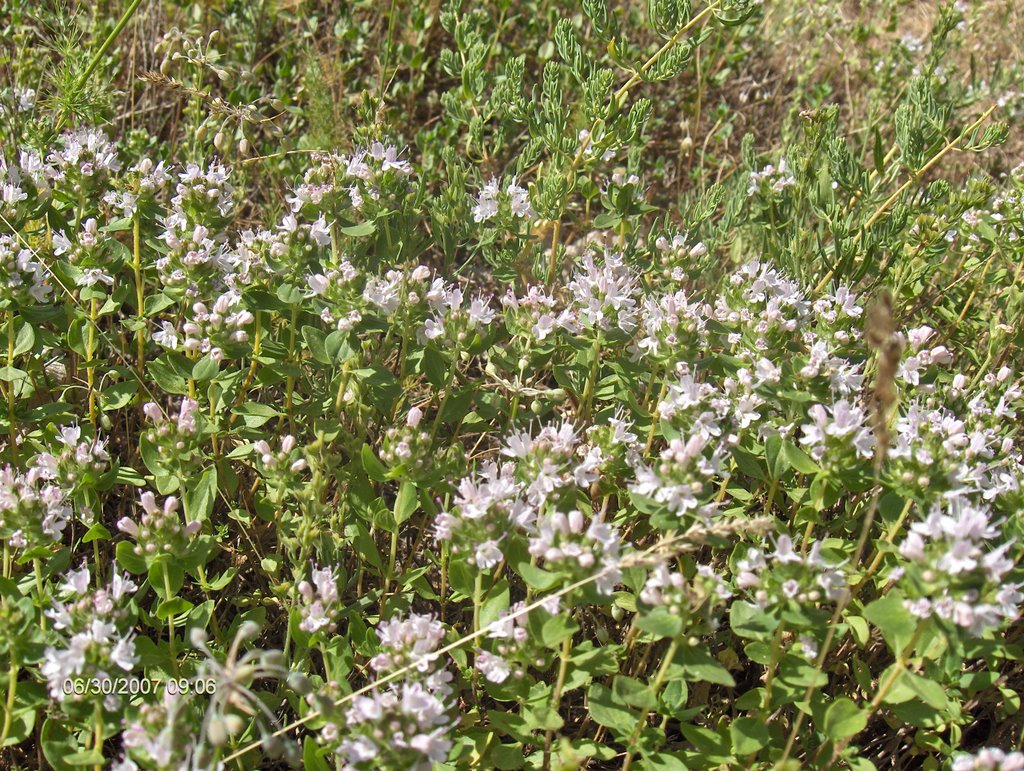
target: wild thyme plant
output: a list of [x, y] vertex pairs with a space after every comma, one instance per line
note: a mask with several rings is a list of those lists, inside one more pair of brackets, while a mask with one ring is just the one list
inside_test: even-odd
[[407, 769], [1024, 768], [1021, 658], [1024, 360], [1024, 160], [1021, 156], [1018, 35], [990, 36], [999, 2], [945, 3], [927, 13], [887, 0], [853, 18], [847, 3], [802, 0], [784, 7], [745, 0], [392, 4], [130, 3], [110, 19], [82, 4], [39, 9], [23, 0], [2, 0], [4, 47], [0, 67], [0, 754], [4, 767]]

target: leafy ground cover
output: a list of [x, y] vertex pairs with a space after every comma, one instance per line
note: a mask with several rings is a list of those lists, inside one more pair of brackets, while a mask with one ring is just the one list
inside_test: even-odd
[[0, 759], [8, 768], [609, 769], [1024, 769], [1022, 722], [1022, 392], [1024, 181], [1020, 139], [1021, 11], [1011, 2], [754, 3], [743, 0], [449, 2], [141, 2], [80, 6], [1, 0], [4, 47], [0, 62], [0, 522]]

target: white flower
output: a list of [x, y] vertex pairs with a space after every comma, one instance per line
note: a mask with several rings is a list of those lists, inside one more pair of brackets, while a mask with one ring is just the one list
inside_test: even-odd
[[511, 673], [511, 669], [507, 661], [500, 657], [489, 653], [485, 651], [481, 651], [476, 656], [474, 665], [484, 676], [488, 681], [499, 684], [505, 681]]
[[488, 540], [478, 545], [475, 552], [475, 560], [477, 567], [483, 570], [490, 569], [499, 563], [503, 557], [503, 555], [495, 540]]
[[472, 210], [473, 217], [475, 222], [483, 222], [495, 216], [498, 212], [498, 200], [499, 188], [497, 179], [492, 177], [490, 181], [484, 185], [476, 204]]

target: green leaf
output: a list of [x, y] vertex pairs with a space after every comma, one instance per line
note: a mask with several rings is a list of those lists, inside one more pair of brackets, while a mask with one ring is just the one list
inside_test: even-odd
[[612, 690], [615, 697], [623, 703], [644, 709], [652, 710], [656, 708], [657, 702], [655, 693], [647, 684], [634, 678], [623, 675], [618, 675], [613, 679]]
[[778, 480], [784, 474], [788, 467], [785, 456], [782, 452], [782, 437], [778, 434], [774, 434], [767, 437], [765, 441], [765, 454], [769, 477], [774, 480]]
[[302, 304], [304, 297], [302, 290], [288, 283], [283, 283], [276, 289], [276, 295], [279, 300], [287, 306], [298, 306]]
[[657, 607], [648, 612], [644, 613], [637, 618], [637, 625], [641, 630], [660, 637], [674, 637], [679, 634], [682, 629], [682, 621], [679, 617], [663, 607]]
[[92, 525], [82, 538], [82, 543], [89, 543], [98, 540], [108, 540], [113, 536], [105, 526], [98, 522]]
[[551, 589], [554, 585], [558, 583], [558, 576], [555, 574], [530, 564], [528, 561], [521, 561], [513, 566], [513, 570], [533, 589], [539, 591], [545, 591]]
[[563, 641], [571, 637], [579, 628], [578, 624], [567, 614], [560, 614], [551, 617], [544, 622], [541, 631], [541, 642], [545, 647], [554, 649], [561, 645]]
[[830, 739], [837, 741], [856, 735], [867, 726], [867, 713], [856, 705], [851, 699], [844, 697], [839, 697], [826, 709], [823, 725], [823, 730]]
[[730, 732], [733, 753], [738, 756], [746, 756], [756, 752], [769, 743], [769, 729], [764, 721], [753, 717], [738, 717], [730, 725]]
[[190, 479], [185, 482], [183, 496], [185, 513], [187, 521], [205, 521], [210, 517], [216, 499], [218, 480], [218, 472], [214, 465], [205, 470], [197, 480]]
[[352, 237], [363, 237], [371, 235], [377, 230], [375, 221], [368, 221], [362, 223], [346, 226], [342, 226], [338, 229], [345, 235]]
[[[906, 670], [902, 668], [883, 700], [887, 704], [898, 704], [913, 700], [924, 703], [936, 710], [945, 710], [948, 705], [948, 701], [945, 690], [939, 683]], [[886, 682], [891, 678], [896, 663], [887, 668], [880, 678], [879, 682]]]
[[105, 762], [102, 752], [96, 749], [78, 751], [64, 756], [63, 761], [69, 765], [74, 766], [93, 766], [95, 765], [102, 766]]
[[120, 541], [115, 548], [115, 558], [117, 563], [124, 569], [133, 574], [138, 575], [145, 573], [147, 569], [146, 563], [144, 558], [134, 553], [134, 546], [131, 542], [125, 541]]
[[330, 767], [324, 759], [324, 755], [327, 750], [321, 748], [313, 738], [307, 736], [304, 741], [303, 752], [303, 767], [309, 771], [330, 771]]
[[870, 622], [879, 629], [890, 649], [894, 654], [899, 655], [911, 640], [914, 634], [918, 622], [904, 606], [904, 596], [898, 592], [892, 592], [869, 604], [864, 610], [863, 615]]
[[100, 395], [100, 401], [101, 409], [105, 412], [118, 410], [127, 406], [138, 391], [138, 385], [137, 381], [131, 380], [117, 383], [102, 391]]
[[744, 601], [739, 600], [734, 602], [730, 610], [730, 627], [735, 634], [744, 638], [761, 640], [769, 638], [779, 624], [779, 620], [758, 606]]
[[196, 362], [192, 369], [192, 378], [199, 382], [203, 382], [211, 380], [215, 378], [219, 372], [220, 368], [220, 364], [208, 354]]
[[806, 474], [816, 474], [821, 471], [821, 467], [817, 464], [805, 453], [792, 442], [788, 440], [784, 440], [782, 446], [782, 452], [784, 457], [791, 467], [800, 472]]
[[614, 696], [611, 690], [600, 684], [593, 684], [588, 691], [588, 707], [591, 717], [599, 724], [611, 729], [621, 736], [630, 736], [639, 719], [639, 715], [620, 703]]
[[370, 446], [364, 443], [361, 448], [360, 455], [364, 471], [370, 479], [377, 481], [385, 481], [389, 480], [388, 471], [374, 453]]
[[850, 628], [854, 640], [860, 648], [864, 648], [870, 639], [870, 628], [864, 618], [860, 616], [850, 615], [845, 620]]
[[411, 482], [407, 481], [403, 481], [400, 486], [399, 491], [394, 504], [394, 511], [395, 523], [399, 525], [408, 520], [417, 509], [419, 505], [415, 485]]
[[159, 603], [157, 610], [157, 617], [165, 621], [170, 616], [175, 616], [188, 611], [193, 607], [193, 603], [181, 597], [173, 597]]
[[133, 468], [125, 466], [120, 466], [117, 470], [114, 481], [118, 484], [126, 484], [136, 486], [145, 486], [145, 479], [138, 471]]
[[330, 365], [333, 361], [327, 352], [324, 333], [320, 330], [314, 327], [306, 325], [302, 327], [302, 336], [313, 359], [321, 364]]
[[722, 736], [715, 731], [705, 728], [686, 723], [681, 723], [680, 728], [686, 739], [692, 743], [699, 753], [708, 756], [707, 760], [716, 759], [729, 755], [729, 749], [725, 744]]
[[233, 409], [231, 413], [242, 417], [245, 425], [250, 428], [259, 428], [269, 420], [281, 416], [281, 412], [269, 405], [253, 402], [246, 402]]
[[681, 659], [686, 680], [697, 681], [705, 681], [730, 687], [735, 687], [734, 679], [727, 669], [708, 652], [705, 648], [696, 646], [682, 646], [677, 655]]
[[0, 367], [0, 380], [7, 382], [15, 382], [28, 379], [28, 374], [23, 370], [9, 366]]

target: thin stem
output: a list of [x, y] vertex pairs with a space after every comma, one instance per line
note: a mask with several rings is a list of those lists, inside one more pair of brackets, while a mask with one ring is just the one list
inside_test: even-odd
[[[39, 559], [33, 559], [33, 570], [35, 579], [37, 594], [41, 608], [46, 607], [43, 582], [42, 577], [41, 563]], [[46, 615], [44, 613], [40, 615], [40, 628], [44, 633], [46, 630]]]
[[[558, 673], [550, 703], [551, 707], [557, 710], [560, 704], [567, 673], [573, 635], [569, 635], [563, 642], [560, 652]], [[551, 746], [555, 730], [549, 728], [545, 735], [543, 769], [547, 771], [550, 767]]]
[[[19, 453], [16, 433], [15, 408], [15, 381], [13, 377], [7, 384], [8, 416], [9, 444], [11, 451], [11, 456], [16, 466], [19, 462]], [[8, 348], [7, 353], [7, 365], [9, 369], [13, 369], [15, 344], [14, 329], [14, 317], [9, 309], [7, 315]]]
[[[913, 499], [907, 499], [899, 517], [882, 541], [891, 545], [906, 519], [913, 504]], [[863, 586], [876, 571], [883, 557], [883, 553], [877, 549], [874, 557], [869, 565], [865, 574], [856, 585], [852, 589], [853, 596], [856, 597]]]
[[[286, 409], [289, 431], [294, 433], [293, 404], [293, 396], [295, 380], [294, 375], [288, 374], [286, 384]], [[296, 328], [298, 309], [298, 305], [292, 307], [291, 313], [288, 350], [288, 362], [291, 367], [295, 367], [294, 353], [296, 341]]]
[[398, 524], [391, 533], [388, 571], [384, 578], [383, 589], [381, 594], [380, 607], [381, 615], [383, 616], [384, 607], [389, 591], [392, 578], [395, 576], [395, 570], [397, 559], [398, 531]]
[[560, 220], [555, 220], [552, 231], [549, 261], [548, 280], [549, 290], [553, 289], [556, 276], [558, 250], [561, 222]]
[[595, 384], [599, 374], [602, 343], [600, 333], [595, 338], [592, 349], [592, 360], [584, 390], [581, 400], [580, 413], [581, 418], [584, 422], [589, 418], [591, 401], [592, 401]]
[[[173, 672], [177, 677], [178, 671], [178, 665], [176, 657], [176, 647], [174, 625], [174, 616], [172, 612], [168, 617], [169, 650]], [[166, 600], [170, 601], [172, 597], [169, 572], [165, 564], [162, 571]]]
[[8, 736], [10, 731], [15, 703], [17, 678], [19, 669], [18, 665], [12, 656], [8, 671], [8, 681], [6, 703], [3, 725], [0, 731], [0, 747], [3, 747], [5, 741]]
[[668, 384], [668, 374], [664, 378], [656, 401], [650, 410], [651, 418], [651, 425], [648, 434], [644, 452], [645, 455], [649, 454], [654, 441], [655, 434], [659, 423], [660, 417], [658, 413], [658, 406], [664, 398], [667, 392]]
[[642, 76], [669, 50], [680, 41], [683, 35], [697, 24], [706, 16], [715, 10], [720, 4], [721, 0], [714, 0], [698, 14], [677, 31], [674, 36], [670, 39], [654, 54], [631, 77], [614, 95], [614, 101], [617, 103], [626, 96], [630, 88], [641, 80]]
[[[660, 667], [654, 679], [648, 687], [656, 698], [671, 666], [679, 646], [679, 638], [674, 638], [666, 651]], [[626, 754], [621, 771], [629, 771], [633, 761], [634, 754], [631, 748], [635, 746], [651, 711], [645, 708], [627, 743]]]
[[433, 444], [440, 426], [445, 407], [450, 396], [451, 389], [451, 385], [454, 379], [459, 360], [459, 351], [456, 349], [453, 353], [452, 362], [447, 373], [444, 391], [430, 434], [430, 442]]
[[94, 297], [90, 300], [89, 313], [89, 328], [87, 342], [87, 376], [89, 417], [95, 428], [97, 422], [96, 407], [95, 376], [95, 368], [93, 361], [96, 355], [96, 337], [98, 306], [98, 300]]
[[136, 364], [137, 376], [139, 380], [140, 386], [136, 397], [141, 400], [143, 393], [142, 385], [145, 381], [145, 346], [144, 321], [145, 317], [144, 302], [144, 280], [142, 272], [141, 249], [141, 231], [140, 218], [137, 213], [133, 223], [133, 267], [136, 293], [136, 298], [139, 327], [136, 331], [137, 359]]
[[[94, 712], [94, 749], [102, 758], [103, 738], [103, 717], [102, 704], [97, 702]], [[94, 765], [95, 771], [102, 771], [103, 762]]]
[[[875, 696], [869, 704], [865, 718], [866, 724], [878, 710], [887, 695], [905, 669], [911, 655], [916, 647], [929, 619], [920, 619], [910, 640], [901, 652], [888, 677], [880, 686]], [[833, 764], [851, 740], [855, 738], [856, 734], [847, 737], [835, 743], [832, 756]]]
[[[86, 68], [75, 84], [76, 91], [80, 91], [99, 64], [101, 59], [141, 5], [142, 0], [133, 0], [130, 4], [118, 22], [91, 59]], [[62, 112], [56, 126], [58, 132], [66, 122], [67, 113]]]

